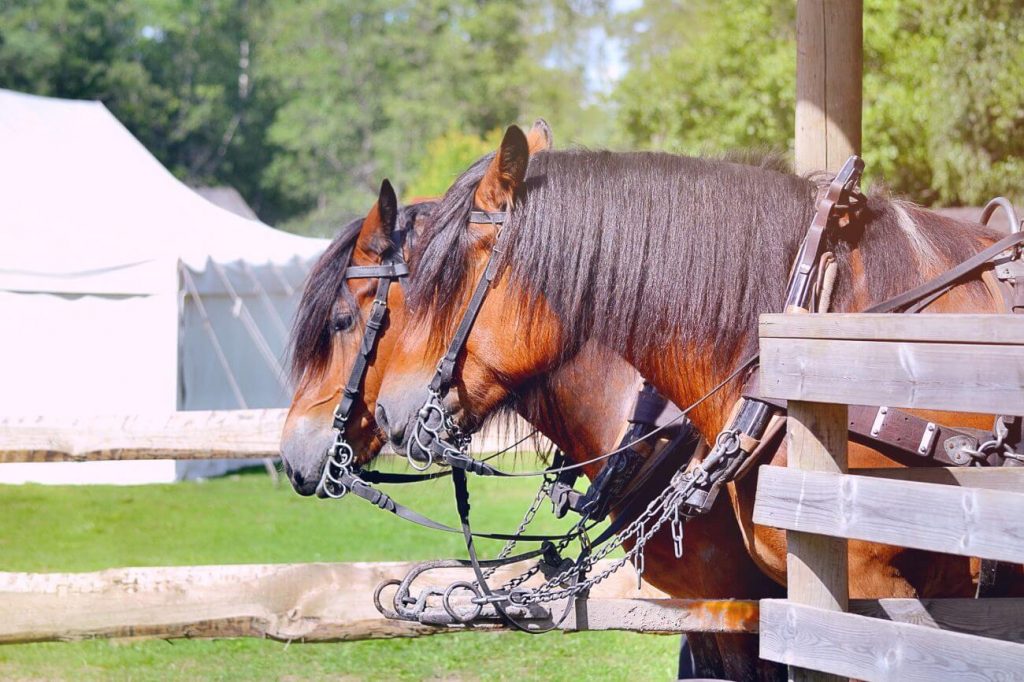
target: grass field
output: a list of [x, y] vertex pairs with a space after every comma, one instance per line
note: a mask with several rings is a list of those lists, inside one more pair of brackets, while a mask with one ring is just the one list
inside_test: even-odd
[[[210, 481], [139, 487], [74, 487], [0, 486], [0, 571], [83, 571], [122, 566], [339, 561], [413, 560], [460, 555], [460, 538], [426, 531], [352, 499], [338, 503], [299, 498], [286, 485], [276, 490], [263, 473], [248, 473]], [[532, 636], [513, 633], [462, 633], [424, 638], [326, 644], [286, 644], [263, 640], [88, 642], [0, 646], [0, 680], [143, 680], [460, 679], [570, 680], [673, 679], [678, 638], [620, 633], [587, 633]], [[476, 480], [474, 484], [474, 524], [483, 529], [513, 528], [536, 489], [531, 479]], [[449, 483], [440, 480], [395, 493], [427, 513], [454, 521]], [[558, 525], [542, 513], [535, 525], [554, 530]]]

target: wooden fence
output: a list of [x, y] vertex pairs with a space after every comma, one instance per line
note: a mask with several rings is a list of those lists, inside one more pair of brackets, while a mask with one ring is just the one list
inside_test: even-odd
[[[932, 316], [805, 315], [762, 317], [762, 383], [767, 395], [790, 400], [788, 469], [765, 467], [760, 472], [755, 521], [789, 531], [789, 599], [763, 602], [665, 599], [655, 591], [635, 592], [635, 573], [625, 569], [577, 605], [564, 629], [621, 629], [648, 632], [760, 632], [762, 657], [794, 666], [795, 678], [815, 677], [814, 671], [869, 680], [941, 679], [961, 674], [983, 679], [1024, 679], [1024, 601], [1015, 599], [847, 600], [847, 537], [957, 554], [1024, 563], [1024, 469], [879, 469], [846, 471], [846, 402], [1011, 413], [1024, 413], [1024, 318], [952, 315]], [[329, 641], [464, 631], [386, 621], [373, 610], [368, 596], [379, 581], [404, 574], [409, 563], [121, 568], [91, 573], [0, 573], [0, 643], [104, 637], [265, 637], [290, 641]], [[265, 457], [276, 454], [284, 412], [277, 409], [229, 412], [181, 413], [165, 417], [64, 420], [12, 419], [0, 421], [0, 462], [159, 458]]]
[[[252, 410], [187, 411], [153, 415], [66, 417], [0, 417], [0, 463], [175, 459], [250, 459], [279, 457], [281, 435], [287, 413], [286, 409], [256, 409]], [[477, 446], [485, 450], [495, 450], [504, 443], [500, 430], [490, 429], [482, 433]], [[524, 426], [519, 429], [526, 433], [531, 429]]]
[[1018, 415], [1024, 414], [1024, 316], [968, 315], [766, 315], [761, 317], [761, 390], [769, 397], [788, 400], [788, 468], [760, 468], [754, 522], [788, 530], [788, 600], [762, 600], [760, 618], [761, 656], [790, 666], [793, 679], [855, 678], [869, 680], [1024, 679], [1024, 602], [1015, 599], [933, 600], [924, 608], [931, 616], [942, 610], [949, 624], [939, 629], [919, 623], [887, 621], [848, 612], [847, 539], [856, 539], [966, 556], [1024, 563], [1024, 470], [920, 469], [847, 473], [847, 403]]

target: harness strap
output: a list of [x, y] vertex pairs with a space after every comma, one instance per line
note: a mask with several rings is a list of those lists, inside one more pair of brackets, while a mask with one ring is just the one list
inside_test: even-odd
[[337, 429], [343, 429], [350, 417], [368, 366], [370, 356], [375, 349], [377, 337], [383, 325], [387, 310], [387, 297], [393, 279], [407, 275], [409, 271], [405, 262], [395, 260], [395, 256], [389, 256], [381, 266], [352, 266], [346, 269], [346, 279], [379, 277], [377, 288], [366, 323], [363, 337], [348, 380], [342, 390], [342, 395], [334, 415], [333, 426]]
[[344, 279], [376, 278], [379, 277], [394, 279], [408, 275], [410, 271], [407, 264], [402, 261], [392, 261], [380, 265], [352, 266], [347, 267], [344, 274]]
[[[932, 422], [900, 409], [884, 406], [848, 405], [848, 429], [851, 441], [876, 449], [888, 458], [909, 467], [925, 465], [946, 466], [963, 466], [973, 463], [974, 459], [963, 453], [964, 448], [973, 450], [980, 443], [975, 433]], [[755, 399], [772, 405], [782, 412], [787, 411], [787, 401], [757, 396], [756, 385], [757, 369], [747, 384], [743, 397], [747, 399]], [[995, 465], [998, 455], [992, 453], [986, 463]]]
[[[441, 360], [429, 385], [430, 391], [440, 394], [450, 388], [457, 360], [465, 345], [497, 270], [498, 262], [496, 256], [500, 253], [501, 235], [500, 231], [488, 258], [483, 275], [477, 283], [466, 310], [444, 356]], [[506, 217], [505, 212], [488, 213], [475, 211], [470, 215], [490, 216], [490, 220], [471, 219], [472, 222], [490, 222], [496, 225], [502, 224]]]
[[862, 312], [871, 313], [881, 313], [896, 312], [954, 283], [961, 278], [972, 273], [976, 270], [994, 259], [1003, 252], [1024, 243], [1024, 232], [1017, 232], [1004, 237], [987, 248], [934, 278], [915, 288], [868, 308]]
[[[393, 513], [398, 517], [429, 529], [462, 535], [463, 531], [430, 518], [397, 502], [383, 491], [372, 487], [357, 475], [344, 472], [339, 480], [353, 494], [367, 501], [381, 509]], [[472, 533], [473, 537], [506, 541], [515, 540], [533, 542], [556, 541], [576, 537], [571, 534], [555, 534], [519, 535], [512, 533], [479, 533]], [[451, 472], [453, 479], [460, 474], [464, 478], [465, 472], [454, 468]]]

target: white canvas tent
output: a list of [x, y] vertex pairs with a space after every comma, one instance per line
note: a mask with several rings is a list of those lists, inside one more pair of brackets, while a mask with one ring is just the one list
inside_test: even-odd
[[[0, 90], [0, 405], [0, 415], [66, 415], [127, 414], [193, 409], [277, 407], [289, 403], [282, 373], [286, 332], [307, 267], [327, 242], [284, 233], [216, 207], [175, 179], [100, 103], [51, 99]], [[82, 464], [0, 464], [0, 481], [144, 483], [217, 473], [197, 462], [99, 462]]]

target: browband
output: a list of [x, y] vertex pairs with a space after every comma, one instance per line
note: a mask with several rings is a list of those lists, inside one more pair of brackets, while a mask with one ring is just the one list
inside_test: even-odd
[[493, 212], [480, 210], [474, 210], [470, 212], [469, 222], [474, 223], [480, 223], [500, 225], [507, 220], [507, 211], [497, 211]]
[[379, 265], [363, 266], [350, 266], [345, 269], [345, 279], [376, 278], [398, 278], [409, 274], [409, 268], [405, 262], [396, 262]]

